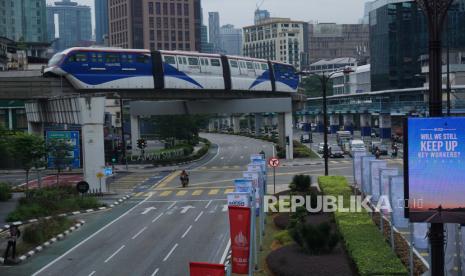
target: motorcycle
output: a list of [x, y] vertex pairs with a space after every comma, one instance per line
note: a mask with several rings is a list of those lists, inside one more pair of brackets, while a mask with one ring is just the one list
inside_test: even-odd
[[182, 185], [183, 188], [187, 187], [189, 182], [189, 178], [187, 177], [181, 177], [181, 181]]

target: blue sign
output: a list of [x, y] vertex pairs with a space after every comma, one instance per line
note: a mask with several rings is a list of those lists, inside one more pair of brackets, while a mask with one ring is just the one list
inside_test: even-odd
[[253, 180], [249, 179], [236, 179], [234, 180], [235, 192], [240, 193], [246, 193], [253, 194], [254, 189], [253, 188]]
[[113, 174], [113, 170], [112, 167], [105, 167], [104, 170], [104, 175], [107, 176], [111, 176]]
[[407, 125], [407, 158], [408, 172], [406, 176], [405, 194], [408, 200], [408, 209], [405, 213], [411, 222], [450, 223], [465, 223], [465, 117], [451, 117], [449, 118], [409, 118]]
[[[79, 131], [74, 130], [72, 131], [46, 131], [46, 144], [51, 140], [62, 140], [73, 146], [71, 151], [70, 151], [69, 155], [72, 160], [70, 167], [75, 169], [81, 167], [81, 162], [80, 139], [80, 135]], [[55, 166], [54, 157], [48, 154], [47, 159], [47, 168], [54, 168]]]

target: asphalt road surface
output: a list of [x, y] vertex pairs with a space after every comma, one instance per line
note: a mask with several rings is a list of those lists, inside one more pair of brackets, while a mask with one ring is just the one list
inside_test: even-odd
[[242, 172], [249, 161], [249, 155], [263, 150], [270, 156], [273, 150], [271, 144], [253, 139], [223, 135], [206, 135], [212, 142], [218, 145], [213, 159], [190, 167], [190, 183], [188, 188], [181, 188], [177, 172], [170, 175], [162, 181], [147, 189], [136, 194], [130, 208], [119, 216], [77, 243], [68, 250], [34, 272], [33, 275], [188, 275], [188, 265], [190, 261], [212, 262], [217, 263], [223, 262], [227, 255], [229, 238], [229, 227], [226, 203], [226, 193], [232, 192], [232, 180], [242, 176]]

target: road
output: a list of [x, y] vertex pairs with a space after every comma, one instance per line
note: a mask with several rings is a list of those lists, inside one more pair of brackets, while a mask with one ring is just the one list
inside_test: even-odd
[[134, 198], [131, 208], [86, 238], [80, 241], [67, 251], [36, 271], [33, 275], [188, 275], [188, 262], [193, 261], [211, 262], [220, 263], [226, 257], [229, 233], [225, 194], [232, 191], [232, 179], [240, 177], [249, 161], [249, 155], [263, 149], [269, 157], [273, 150], [271, 144], [247, 138], [223, 135], [207, 135], [206, 138], [219, 145], [213, 159], [189, 168], [191, 182], [188, 188], [181, 188], [177, 174], [172, 174], [162, 181], [144, 191], [138, 192]]

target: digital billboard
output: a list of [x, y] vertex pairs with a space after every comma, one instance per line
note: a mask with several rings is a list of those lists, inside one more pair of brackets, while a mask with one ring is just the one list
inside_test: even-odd
[[[81, 161], [80, 138], [80, 132], [76, 130], [66, 131], [61, 131], [47, 130], [46, 133], [46, 140], [47, 144], [50, 140], [61, 140], [65, 141], [72, 146], [72, 150], [71, 150], [69, 155], [72, 160], [70, 166], [73, 168], [81, 168]], [[54, 168], [55, 164], [54, 157], [48, 154], [47, 159], [47, 168]]]
[[407, 136], [404, 151], [408, 154], [404, 154], [405, 178], [405, 193], [408, 204], [405, 215], [412, 222], [447, 223], [465, 223], [465, 117], [449, 117], [447, 118], [408, 118], [404, 125]]

